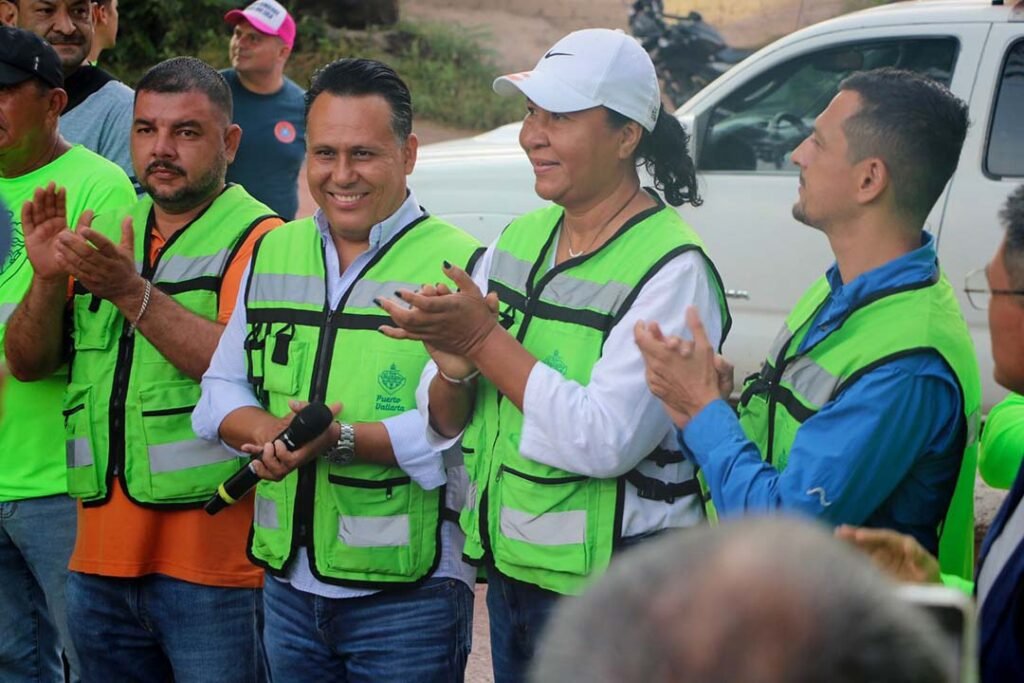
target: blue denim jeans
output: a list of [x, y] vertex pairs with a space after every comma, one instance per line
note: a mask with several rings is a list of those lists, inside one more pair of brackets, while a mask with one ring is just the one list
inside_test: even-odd
[[74, 682], [78, 680], [78, 661], [68, 639], [65, 599], [65, 584], [69, 559], [75, 542], [76, 518], [75, 502], [66, 495], [60, 495], [0, 503], [0, 681], [7, 683], [64, 681], [64, 671], [60, 651], [66, 651]]
[[531, 661], [541, 640], [543, 629], [562, 595], [505, 576], [489, 565], [486, 572], [488, 585], [486, 600], [489, 618], [492, 662], [495, 683], [521, 683], [527, 680]]
[[131, 681], [135, 683], [203, 683], [209, 681], [220, 683], [261, 683], [266, 680], [265, 655], [260, 637], [262, 625], [262, 601], [260, 589], [214, 587], [195, 584], [158, 574], [135, 578], [117, 578], [70, 572], [67, 585], [68, 614], [72, 639], [80, 655], [83, 683], [108, 683], [112, 681]]
[[330, 599], [303, 592], [269, 576], [265, 580], [264, 594], [266, 619], [264, 636], [272, 679], [279, 682], [304, 681], [351, 683], [462, 683], [471, 644], [473, 593], [463, 582], [449, 578], [435, 578], [414, 589], [387, 591], [360, 598]]

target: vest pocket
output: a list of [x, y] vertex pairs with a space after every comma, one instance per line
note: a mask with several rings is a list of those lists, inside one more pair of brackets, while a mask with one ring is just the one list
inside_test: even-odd
[[[327, 566], [331, 570], [360, 575], [377, 574], [410, 577], [420, 562], [425, 519], [425, 501], [422, 489], [411, 484], [410, 478], [405, 476], [379, 480], [367, 480], [331, 474], [328, 477], [336, 522], [326, 558]], [[431, 531], [431, 544], [434, 535]]]
[[68, 491], [71, 496], [89, 499], [101, 495], [100, 482], [105, 473], [100, 471], [95, 460], [92, 447], [94, 442], [92, 428], [91, 385], [68, 384], [65, 394], [63, 412], [65, 429]]
[[266, 562], [279, 570], [291, 552], [293, 502], [293, 481], [291, 485], [285, 482], [275, 482], [261, 481], [255, 490], [252, 544], [252, 552], [254, 556]]
[[121, 317], [116, 307], [108, 301], [102, 300], [89, 293], [82, 295], [76, 295], [73, 300], [73, 311], [74, 323], [72, 327], [75, 349], [80, 351], [87, 350], [108, 350], [121, 332], [121, 325], [117, 325], [116, 317]]
[[556, 477], [544, 477], [528, 474], [502, 464], [493, 483], [494, 511], [498, 516], [494, 541], [496, 559], [513, 565], [583, 576], [590, 573], [592, 559], [588, 544], [588, 516], [591, 511], [590, 489], [587, 476], [575, 475]]
[[144, 479], [148, 472], [149, 494], [153, 501], [170, 501], [193, 500], [210, 495], [221, 482], [231, 476], [239, 467], [243, 459], [217, 442], [207, 441], [196, 436], [191, 427], [191, 415], [199, 399], [200, 386], [191, 379], [152, 385], [140, 390], [141, 420], [147, 452], [146, 466], [129, 455], [126, 459], [126, 471], [130, 482]]
[[266, 346], [263, 353], [263, 389], [270, 394], [279, 394], [290, 398], [297, 397], [302, 379], [309, 376], [308, 365], [309, 345], [308, 341], [293, 339], [294, 329], [289, 333], [287, 324], [280, 330], [274, 330], [265, 339]]

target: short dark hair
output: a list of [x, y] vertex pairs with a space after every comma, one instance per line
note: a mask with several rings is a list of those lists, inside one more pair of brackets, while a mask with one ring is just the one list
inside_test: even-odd
[[1008, 197], [999, 215], [1006, 231], [1003, 254], [1004, 263], [1013, 289], [1024, 289], [1024, 185], [1019, 185]]
[[136, 86], [135, 97], [142, 91], [161, 93], [182, 93], [196, 91], [204, 93], [215, 107], [222, 111], [230, 124], [233, 116], [233, 103], [230, 88], [222, 75], [208, 64], [194, 57], [175, 57], [159, 63], [147, 71], [138, 82]]
[[845, 121], [844, 130], [847, 138], [851, 160], [855, 162], [871, 156], [882, 158], [892, 179], [896, 206], [907, 215], [923, 223], [956, 168], [969, 123], [967, 103], [952, 94], [943, 84], [918, 73], [890, 68], [854, 73], [843, 81], [838, 88], [858, 93], [862, 102], [861, 110]]
[[323, 92], [336, 96], [356, 96], [379, 95], [389, 103], [391, 110], [391, 127], [398, 141], [404, 141], [412, 132], [413, 109], [410, 91], [399, 75], [388, 65], [378, 61], [364, 58], [344, 58], [323, 66], [313, 74], [310, 86], [305, 95], [305, 114], [307, 119], [313, 102]]
[[896, 598], [892, 584], [853, 548], [841, 542], [821, 527], [799, 519], [749, 518], [711, 527], [671, 531], [621, 555], [580, 597], [559, 601], [533, 663], [532, 683], [617, 683], [621, 681], [709, 681], [793, 683], [827, 680], [831, 683], [938, 683], [952, 680], [953, 661], [940, 631], [923, 610]]

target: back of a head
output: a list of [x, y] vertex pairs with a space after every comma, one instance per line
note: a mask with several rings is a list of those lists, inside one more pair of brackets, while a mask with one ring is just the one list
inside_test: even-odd
[[403, 142], [412, 132], [413, 111], [410, 91], [405, 83], [391, 67], [376, 60], [361, 58], [344, 58], [323, 66], [313, 74], [310, 86], [305, 95], [305, 115], [307, 119], [313, 103], [320, 94], [325, 93], [338, 97], [380, 96], [389, 103], [391, 111], [391, 127], [399, 142]]
[[967, 105], [941, 84], [918, 73], [890, 68], [855, 73], [840, 84], [840, 90], [853, 91], [859, 95], [862, 105], [860, 111], [847, 120], [844, 127], [852, 162], [856, 162], [868, 157], [878, 157], [884, 160], [894, 189], [896, 207], [907, 216], [922, 224], [956, 168], [969, 124]]
[[1003, 258], [1013, 289], [1024, 289], [1024, 184], [1016, 188], [1009, 196], [1000, 213], [1000, 218], [1006, 231], [1005, 244]]
[[230, 89], [224, 77], [215, 69], [201, 60], [193, 57], [176, 57], [161, 62], [149, 69], [137, 83], [135, 92], [136, 100], [140, 92], [150, 92], [166, 94], [173, 94], [191, 92], [200, 92], [206, 95], [215, 108], [223, 113], [225, 125], [231, 122], [233, 115], [233, 104]]
[[822, 529], [791, 520], [744, 520], [714, 529], [704, 528], [678, 532], [654, 541], [619, 559], [581, 598], [564, 600], [548, 626], [533, 674], [533, 683], [856, 683], [940, 683], [951, 680], [952, 663], [942, 649], [941, 636], [923, 612], [895, 600], [891, 585], [861, 557]]

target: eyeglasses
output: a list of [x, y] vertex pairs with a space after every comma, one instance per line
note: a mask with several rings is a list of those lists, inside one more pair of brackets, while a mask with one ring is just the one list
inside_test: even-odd
[[1024, 296], [1024, 290], [1020, 289], [1015, 290], [1009, 289], [991, 289], [988, 284], [987, 266], [972, 271], [966, 276], [964, 290], [972, 307], [978, 310], [987, 310], [991, 296], [995, 295]]

